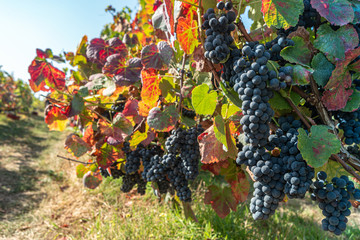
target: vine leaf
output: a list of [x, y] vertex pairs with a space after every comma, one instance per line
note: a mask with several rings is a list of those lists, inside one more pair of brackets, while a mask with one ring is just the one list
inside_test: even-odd
[[238, 202], [234, 196], [231, 187], [228, 183], [224, 181], [223, 183], [216, 185], [213, 184], [208, 187], [208, 191], [205, 193], [204, 202], [206, 204], [211, 204], [212, 207], [217, 214], [220, 218], [224, 218], [230, 213], [230, 209], [234, 211], [236, 211], [236, 209]]
[[88, 171], [83, 177], [83, 183], [84, 187], [91, 189], [94, 189], [98, 187], [102, 181], [102, 178], [100, 174], [99, 173], [95, 173], [91, 171]]
[[168, 65], [170, 64], [170, 61], [174, 53], [171, 47], [168, 43], [164, 41], [160, 41], [157, 45], [153, 44], [144, 47], [141, 52], [141, 62], [144, 66], [147, 69], [151, 68], [155, 69], [164, 70], [168, 69]]
[[323, 166], [328, 160], [331, 154], [335, 154], [339, 152], [341, 147], [341, 143], [339, 139], [333, 134], [328, 132], [328, 127], [324, 125], [318, 125], [316, 126], [312, 126], [310, 130], [310, 135], [307, 134], [304, 129], [299, 129], [298, 142], [298, 147], [303, 157], [307, 162], [310, 165], [315, 168]]
[[324, 171], [327, 173], [328, 177], [328, 179], [332, 179], [334, 177], [339, 177], [342, 175], [350, 176], [349, 175], [349, 173], [345, 170], [341, 164], [336, 161], [328, 160], [322, 167], [318, 168], [315, 169], [315, 173], [318, 174], [316, 173], [320, 171]]
[[[289, 104], [278, 92], [274, 92], [274, 97], [268, 102], [270, 103], [272, 108], [274, 109], [281, 110], [292, 110], [292, 108]], [[301, 97], [295, 92], [291, 92], [290, 95], [290, 97], [296, 106], [300, 103]]]
[[329, 81], [324, 88], [326, 90], [323, 94], [322, 101], [328, 110], [333, 111], [341, 109], [345, 107], [348, 100], [352, 94], [354, 90], [350, 89], [352, 83], [351, 74], [349, 70], [348, 65], [356, 58], [360, 55], [360, 48], [356, 49], [351, 51], [346, 52], [346, 56], [344, 60], [337, 62], [336, 67], [333, 71]]
[[340, 111], [348, 112], [351, 112], [356, 110], [360, 108], [360, 91], [359, 91], [355, 89], [351, 89], [353, 90], [353, 94], [350, 97], [346, 104], [345, 108]]
[[277, 28], [289, 28], [290, 26], [294, 26], [298, 23], [299, 17], [302, 13], [304, 9], [304, 5], [302, 0], [262, 0], [262, 5], [261, 12], [263, 13], [265, 21], [268, 26], [274, 26]]
[[[43, 91], [48, 91], [52, 89], [56, 89], [61, 91], [65, 89], [65, 73], [62, 71], [54, 67], [49, 63], [44, 60], [40, 60], [34, 59], [28, 69], [29, 75], [30, 73], [31, 78], [29, 81], [30, 86], [34, 92]], [[50, 89], [45, 88], [46, 84]]]
[[82, 165], [84, 164], [79, 164], [78, 166], [77, 164], [76, 170], [76, 174], [77, 178], [83, 178], [83, 177], [87, 172], [91, 171], [90, 168], [90, 166], [86, 165], [88, 166]]
[[83, 111], [84, 107], [84, 100], [79, 94], [75, 94], [70, 104], [71, 105], [67, 107], [63, 113], [69, 118], [79, 114]]
[[313, 72], [313, 69], [309, 68], [306, 68], [300, 65], [293, 65], [293, 81], [298, 85], [306, 85], [310, 83], [310, 78]]
[[323, 53], [319, 53], [313, 57], [311, 64], [314, 70], [313, 77], [317, 84], [323, 87], [326, 85], [330, 78], [332, 74], [332, 72], [335, 68], [335, 66], [329, 61], [328, 60]]
[[49, 128], [49, 130], [61, 131], [65, 130], [67, 122], [68, 122], [68, 118], [63, 114], [61, 109], [50, 105], [46, 108], [45, 113], [46, 111], [45, 118], [45, 122], [48, 126]]
[[124, 110], [121, 112], [125, 115], [123, 116], [138, 116], [138, 102], [139, 104], [138, 100], [134, 99], [130, 99], [125, 103]]
[[90, 61], [94, 62], [99, 63], [103, 66], [106, 62], [107, 57], [114, 54], [120, 54], [121, 58], [126, 58], [128, 52], [126, 46], [119, 38], [115, 37], [105, 41], [106, 40], [100, 38], [96, 38], [91, 40], [89, 45], [87, 46], [86, 55], [88, 57]]
[[250, 189], [250, 183], [247, 178], [244, 172], [242, 171], [241, 171], [236, 174], [236, 178], [235, 179], [230, 181], [231, 188], [233, 195], [237, 201], [241, 202], [245, 202], [247, 199]]
[[196, 20], [194, 20], [194, 15], [192, 11], [189, 11], [187, 15], [185, 17], [181, 17], [178, 19], [178, 23], [176, 31], [177, 33], [177, 38], [179, 41], [181, 47], [185, 53], [189, 55], [193, 53], [195, 49], [199, 44], [198, 37], [198, 25]]
[[139, 103], [139, 114], [146, 117], [151, 109], [156, 106], [160, 95], [161, 95], [161, 91], [159, 85], [159, 84], [161, 80], [157, 73], [158, 72], [154, 69], [145, 69], [141, 71], [142, 79], [141, 100]]
[[292, 63], [304, 65], [303, 66], [309, 67], [310, 62], [312, 57], [312, 54], [306, 43], [304, 39], [298, 36], [296, 36], [291, 39], [294, 41], [295, 45], [286, 47], [281, 51], [280, 55], [286, 60]]
[[100, 148], [96, 150], [95, 154], [97, 163], [100, 167], [105, 168], [110, 167], [111, 164], [119, 159], [123, 158], [123, 152], [118, 150], [118, 149], [111, 145], [107, 143], [104, 143]]
[[321, 51], [326, 54], [329, 60], [334, 61], [337, 59], [341, 59], [341, 60], [345, 58], [345, 54], [348, 50], [352, 50], [358, 46], [359, 41], [359, 37], [356, 31], [353, 26], [349, 25], [344, 26], [340, 27], [337, 31], [332, 30], [331, 26], [324, 24], [318, 28], [317, 33], [318, 36], [314, 42], [314, 46]]
[[214, 123], [214, 127], [215, 137], [224, 145], [224, 149], [227, 153], [226, 156], [235, 159], [237, 155], [237, 149], [235, 145], [235, 140], [231, 134], [229, 126], [229, 122], [225, 123], [223, 119], [220, 115], [216, 115]]
[[199, 136], [199, 147], [201, 155], [201, 162], [205, 164], [216, 163], [223, 161], [227, 159], [227, 154], [224, 150], [223, 148], [223, 144], [216, 138], [214, 129], [214, 125], [210, 127], [203, 133]]
[[150, 110], [149, 114], [147, 118], [147, 122], [149, 126], [150, 127], [158, 131], [163, 132], [168, 132], [172, 130], [175, 126], [175, 125], [179, 118], [179, 115], [175, 106], [176, 105], [171, 105], [166, 107], [165, 107], [163, 111], [160, 108], [156, 107]]
[[113, 78], [115, 82], [118, 86], [125, 86], [133, 84], [141, 79], [141, 71], [143, 67], [141, 63], [141, 59], [139, 58], [132, 58], [128, 60], [127, 65], [125, 63], [125, 59], [119, 54], [113, 54], [107, 58], [107, 60], [102, 70], [102, 72], [108, 76]]
[[72, 155], [78, 158], [85, 154], [87, 152], [91, 150], [90, 146], [81, 138], [77, 135], [73, 133], [66, 138], [65, 145], [65, 149], [69, 151]]
[[239, 95], [231, 88], [232, 89], [227, 89], [222, 82], [220, 82], [220, 86], [226, 97], [235, 105], [241, 109], [242, 107], [242, 102], [239, 98]]
[[110, 124], [101, 118], [98, 123], [99, 127], [100, 130], [103, 135], [106, 136], [106, 141], [111, 145], [117, 145], [123, 142], [125, 138], [131, 134], [133, 129], [133, 127], [130, 121], [121, 113], [117, 113], [114, 117], [112, 122], [114, 123]]
[[216, 107], [217, 101], [217, 93], [213, 90], [209, 92], [209, 87], [207, 84], [203, 84], [199, 86], [198, 86], [193, 89], [192, 94], [191, 101], [192, 99], [192, 104], [197, 114], [204, 115], [212, 115], [214, 112]]
[[321, 16], [328, 20], [331, 24], [336, 25], [342, 26], [353, 21], [354, 17], [354, 11], [350, 2], [346, 0], [311, 0], [311, 4], [313, 8], [314, 8], [318, 11]]
[[209, 171], [215, 175], [219, 175], [221, 172], [221, 170], [225, 168], [226, 169], [230, 166], [229, 161], [219, 161], [219, 162], [202, 164], [201, 169]]
[[96, 143], [94, 135], [95, 135], [95, 133], [93, 127], [93, 123], [90, 123], [86, 128], [82, 138], [89, 146], [93, 146]]

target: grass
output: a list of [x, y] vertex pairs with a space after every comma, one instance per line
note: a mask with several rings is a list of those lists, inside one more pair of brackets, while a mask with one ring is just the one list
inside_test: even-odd
[[76, 178], [75, 171], [76, 164], [55, 158], [57, 154], [68, 156], [63, 149], [64, 133], [49, 132], [40, 117], [32, 117], [15, 121], [4, 119], [0, 117], [0, 239], [52, 239], [56, 240], [83, 239], [204, 239], [319, 239], [360, 239], [360, 216], [359, 211], [355, 210], [350, 218], [347, 229], [341, 237], [336, 237], [327, 232], [321, 230], [320, 224], [322, 217], [321, 211], [308, 199], [297, 201], [291, 200], [286, 203], [282, 203], [277, 212], [267, 221], [254, 221], [249, 213], [248, 202], [239, 205], [236, 212], [232, 212], [224, 219], [219, 218], [209, 205], [203, 204], [203, 193], [195, 196], [192, 206], [199, 222], [185, 219], [181, 207], [177, 202], [170, 199], [161, 201], [154, 196], [149, 185], [146, 196], [140, 196], [134, 193], [125, 194], [120, 191], [121, 180], [108, 178], [95, 190], [84, 189], [80, 180]]

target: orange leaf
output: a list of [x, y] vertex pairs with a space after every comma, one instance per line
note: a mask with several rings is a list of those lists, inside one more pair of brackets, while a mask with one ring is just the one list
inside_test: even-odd
[[192, 54], [197, 46], [199, 45], [198, 36], [198, 27], [197, 22], [198, 21], [194, 20], [194, 15], [192, 11], [189, 11], [186, 17], [181, 17], [178, 19], [177, 32], [177, 38], [179, 41], [181, 47], [187, 55], [188, 54]]
[[46, 110], [45, 122], [48, 126], [50, 130], [61, 131], [65, 130], [66, 126], [66, 125], [68, 121], [67, 117], [63, 114], [61, 109], [53, 106], [49, 105], [47, 109]]
[[156, 70], [152, 69], [144, 69], [141, 74], [142, 76], [142, 85], [141, 96], [142, 100], [139, 104], [139, 114], [142, 116], [147, 116], [149, 111], [154, 107], [158, 104], [157, 103], [158, 99], [161, 94], [161, 89], [160, 91], [159, 84], [161, 79], [158, 75]]

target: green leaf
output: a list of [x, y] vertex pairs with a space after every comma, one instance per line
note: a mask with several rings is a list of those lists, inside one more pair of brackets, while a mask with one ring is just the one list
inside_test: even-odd
[[294, 41], [295, 45], [286, 47], [281, 51], [280, 55], [286, 60], [292, 63], [299, 64], [303, 65], [308, 67], [310, 63], [312, 55], [303, 38], [299, 37], [300, 36], [296, 36], [291, 39]]
[[176, 96], [174, 92], [171, 90], [175, 90], [175, 82], [174, 82], [172, 77], [163, 77], [160, 82], [159, 85], [160, 91], [161, 89], [161, 94], [165, 99], [168, 102], [173, 102], [176, 100]]
[[331, 26], [324, 24], [318, 28], [317, 33], [317, 37], [314, 43], [314, 47], [315, 47], [324, 53], [328, 54], [330, 56], [327, 56], [329, 60], [336, 60], [330, 57], [341, 59], [345, 59], [345, 52], [353, 49], [358, 46], [359, 40], [358, 35], [356, 31], [352, 26], [348, 25], [341, 27], [336, 31], [332, 30]]
[[206, 84], [210, 87], [208, 88], [213, 88], [212, 82], [211, 79], [211, 75], [212, 75], [211, 73], [203, 72], [195, 72], [193, 78], [196, 82], [196, 85]]
[[262, 6], [261, 10], [264, 15], [264, 20], [268, 26], [274, 26], [277, 28], [287, 28], [291, 26], [295, 26], [298, 22], [300, 13], [301, 15], [304, 9], [304, 5], [302, 0], [262, 0]]
[[298, 142], [298, 147], [303, 157], [307, 162], [310, 165], [315, 168], [323, 166], [328, 160], [331, 155], [339, 152], [341, 147], [341, 143], [339, 139], [333, 134], [328, 132], [328, 127], [324, 125], [319, 125], [315, 126], [312, 126], [310, 130], [310, 135], [307, 134], [304, 129], [299, 129]]
[[209, 92], [209, 86], [205, 84], [202, 84], [202, 85], [195, 87], [192, 92], [192, 104], [197, 114], [202, 115], [212, 115], [214, 112], [216, 108], [217, 100], [217, 94], [214, 90]]
[[280, 67], [280, 66], [277, 62], [269, 60], [268, 61], [266, 66], [268, 67], [269, 71], [270, 71], [272, 70], [277, 72]]
[[[273, 109], [282, 110], [292, 110], [291, 106], [289, 104], [278, 92], [274, 92], [274, 97], [269, 101], [271, 106]], [[295, 105], [298, 105], [300, 103], [301, 97], [301, 96], [294, 92], [290, 92], [290, 97], [293, 101]]]
[[324, 87], [330, 79], [332, 72], [335, 68], [335, 66], [329, 61], [328, 60], [323, 53], [318, 53], [312, 60], [311, 64], [314, 70], [314, 71], [313, 75], [314, 79], [318, 85]]
[[228, 99], [230, 101], [235, 105], [240, 108], [242, 107], [242, 102], [239, 98], [238, 94], [231, 88], [232, 89], [227, 89], [224, 85], [224, 84], [220, 82], [220, 86], [225, 95]]
[[223, 119], [220, 115], [218, 115], [215, 117], [214, 126], [214, 130], [216, 138], [228, 149], [228, 145], [226, 140], [226, 136], [225, 123]]
[[353, 93], [350, 97], [350, 101], [349, 99], [345, 107], [341, 111], [347, 112], [351, 112], [356, 110], [359, 109], [360, 105], [360, 91], [357, 90], [353, 88]]
[[225, 119], [229, 118], [230, 117], [236, 113], [237, 112], [241, 111], [241, 109], [235, 105], [230, 102], [230, 103], [222, 105], [221, 114]]

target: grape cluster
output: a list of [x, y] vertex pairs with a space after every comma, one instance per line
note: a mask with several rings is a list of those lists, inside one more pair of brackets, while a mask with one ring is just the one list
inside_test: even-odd
[[266, 49], [270, 52], [271, 55], [270, 60], [278, 62], [281, 66], [284, 66], [286, 62], [280, 55], [281, 50], [286, 47], [289, 46], [294, 46], [294, 41], [290, 39], [288, 39], [284, 36], [279, 35], [273, 40], [269, 42], [266, 42], [265, 45]]
[[231, 88], [235, 85], [236, 73], [233, 68], [235, 62], [242, 56], [240, 48], [239, 50], [236, 45], [231, 45], [230, 48], [231, 48], [230, 52], [230, 56], [228, 60], [223, 64], [223, 68], [222, 70], [221, 77], [223, 82], [226, 87], [231, 87]]
[[360, 91], [360, 79], [356, 79], [354, 80], [353, 80], [352, 84], [353, 84], [356, 90]]
[[120, 94], [115, 102], [111, 107], [111, 113], [113, 117], [116, 113], [121, 112], [124, 110], [125, 106], [125, 101], [127, 100], [126, 97], [125, 97], [121, 94]]
[[284, 191], [288, 196], [290, 198], [304, 198], [304, 197], [310, 186], [314, 177], [314, 169], [307, 165], [306, 161], [303, 158], [297, 147], [298, 135], [297, 129], [301, 127], [301, 122], [298, 120], [296, 120], [291, 116], [288, 117], [281, 117], [278, 122], [280, 127], [275, 134], [269, 137], [269, 142], [268, 149], [271, 150], [276, 146], [281, 150], [279, 158], [280, 157], [286, 165], [286, 172], [284, 176], [286, 183]]
[[306, 28], [311, 28], [319, 25], [320, 23], [321, 17], [319, 13], [318, 13], [316, 9], [312, 8], [311, 3], [310, 5], [310, 0], [303, 0], [304, 6], [304, 11], [302, 15], [300, 15], [299, 19], [298, 26], [303, 26]]
[[200, 156], [199, 145], [196, 139], [203, 130], [201, 127], [194, 127], [187, 130], [180, 129], [173, 130], [171, 134], [167, 139], [165, 143], [167, 154], [163, 155], [153, 155], [150, 160], [143, 162], [144, 168], [143, 177], [146, 177], [147, 181], [153, 181], [158, 183], [159, 189], [160, 193], [164, 192], [165, 190], [160, 189], [160, 185], [164, 186], [164, 188], [169, 187], [168, 180], [175, 189], [180, 200], [187, 202], [187, 201], [191, 201], [191, 191], [188, 186], [188, 181], [195, 179], [199, 172], [198, 167]]
[[206, 38], [204, 45], [205, 52], [204, 56], [212, 62], [216, 64], [226, 60], [230, 52], [229, 46], [235, 41], [230, 34], [235, 28], [234, 22], [236, 18], [236, 14], [234, 11], [230, 11], [232, 7], [231, 1], [227, 3], [222, 6], [219, 1], [220, 6], [218, 6], [226, 9], [228, 13], [222, 13], [218, 18], [213, 8], [209, 8], [203, 16], [204, 20], [202, 27], [203, 30], [205, 30]]
[[338, 127], [344, 131], [345, 143], [345, 144], [350, 145], [354, 144], [352, 143], [359, 144], [360, 142], [360, 109], [357, 110], [353, 112], [345, 112], [337, 111], [334, 116], [339, 122], [339, 126]]
[[100, 173], [102, 177], [107, 178], [105, 177], [110, 177], [110, 175], [108, 171], [106, 171], [108, 170], [101, 167], [99, 167]]
[[134, 173], [138, 171], [141, 164], [141, 156], [140, 151], [145, 148], [144, 147], [142, 144], [139, 144], [135, 150], [133, 151], [130, 150], [129, 145], [126, 141], [122, 150], [126, 153], [126, 157], [125, 170], [127, 174], [131, 174]]
[[284, 67], [280, 67], [279, 70], [279, 74], [277, 78], [276, 74], [277, 73], [273, 70], [269, 72], [269, 77], [270, 79], [269, 84], [269, 88], [279, 91], [280, 89], [284, 89], [292, 84], [292, 80], [293, 70], [292, 66], [288, 66]]
[[321, 170], [317, 175], [317, 180], [313, 183], [310, 191], [312, 192], [311, 199], [314, 201], [318, 202], [319, 208], [323, 210], [322, 213], [326, 218], [322, 220], [322, 227], [324, 231], [328, 231], [332, 232], [336, 235], [340, 235], [346, 228], [347, 218], [351, 213], [350, 209], [351, 205], [349, 200], [352, 194], [357, 200], [360, 196], [360, 190], [355, 189], [353, 182], [349, 180], [347, 176], [341, 176], [340, 178], [334, 177], [329, 183], [327, 180], [327, 174]]
[[358, 145], [354, 145], [352, 146], [347, 146], [347, 151], [351, 154], [357, 157], [358, 158], [360, 158], [360, 150]]
[[240, 122], [246, 135], [245, 138], [246, 143], [249, 143], [254, 146], [261, 147], [266, 145], [269, 134], [269, 123], [274, 112], [270, 107], [269, 100], [273, 95], [273, 92], [267, 88], [268, 73], [268, 69], [266, 65], [270, 56], [269, 52], [265, 51], [264, 45], [253, 42], [249, 42], [242, 49], [243, 56], [236, 61], [233, 68], [236, 75], [234, 75], [235, 81], [234, 90], [238, 93], [240, 98], [243, 102], [242, 103], [243, 116]]
[[137, 171], [135, 174], [127, 174], [122, 178], [122, 182], [121, 191], [126, 193], [131, 191], [136, 184], [137, 186], [137, 192], [142, 195], [144, 195], [146, 190], [146, 182]]
[[182, 108], [182, 112], [181, 110], [183, 116], [186, 117], [191, 118], [189, 119], [194, 119], [196, 115], [195, 111], [185, 108]]

